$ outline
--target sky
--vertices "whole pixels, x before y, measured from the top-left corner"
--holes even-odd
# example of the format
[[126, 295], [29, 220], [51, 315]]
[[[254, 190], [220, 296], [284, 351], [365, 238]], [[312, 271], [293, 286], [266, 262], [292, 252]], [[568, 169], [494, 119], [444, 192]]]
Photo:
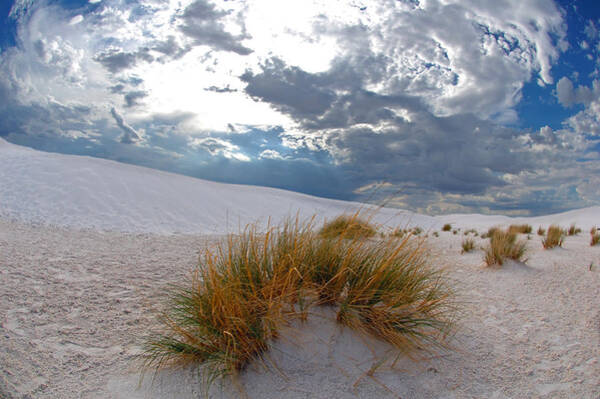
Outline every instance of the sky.
[[269, 186], [330, 198], [375, 202], [427, 214], [478, 213], [535, 216], [600, 204], [600, 4], [595, 0], [554, 1], [550, 0], [297, 0], [4, 0], [0, 6], [0, 136], [10, 142], [46, 151], [100, 157], [222, 182]]

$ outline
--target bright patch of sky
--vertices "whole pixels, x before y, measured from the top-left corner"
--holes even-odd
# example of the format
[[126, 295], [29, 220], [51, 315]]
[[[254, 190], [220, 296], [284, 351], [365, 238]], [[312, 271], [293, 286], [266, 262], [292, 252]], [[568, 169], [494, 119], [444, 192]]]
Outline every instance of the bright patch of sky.
[[13, 142], [47, 150], [103, 157], [228, 182], [268, 185], [335, 198], [377, 200], [385, 196], [394, 205], [429, 213], [462, 211], [540, 214], [596, 204], [600, 201], [598, 141], [600, 137], [600, 13], [595, 1], [447, 0], [309, 0], [298, 2], [267, 0], [228, 1], [206, 0], [17, 0], [0, 6], [0, 95], [7, 100], [0, 104], [0, 135]]

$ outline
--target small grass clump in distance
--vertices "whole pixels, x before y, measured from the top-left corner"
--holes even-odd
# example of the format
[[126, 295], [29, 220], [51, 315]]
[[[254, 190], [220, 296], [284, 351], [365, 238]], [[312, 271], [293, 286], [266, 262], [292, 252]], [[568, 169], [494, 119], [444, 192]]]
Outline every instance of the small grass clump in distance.
[[407, 233], [406, 229], [402, 229], [398, 228], [394, 230], [390, 233], [391, 238], [392, 237], [400, 238], [402, 237]]
[[579, 234], [581, 231], [581, 229], [577, 227], [575, 223], [571, 224], [567, 232], [568, 236], [571, 236]]
[[491, 238], [495, 232], [500, 230], [500, 228], [496, 226], [488, 228], [488, 231], [482, 234], [481, 237], [485, 239], [486, 238]]
[[443, 225], [442, 230], [443, 231], [450, 231], [452, 229], [451, 224], [447, 223]]
[[475, 243], [473, 239], [469, 238], [466, 238], [462, 243], [462, 249], [461, 253], [467, 253], [473, 251], [475, 247]]
[[540, 236], [544, 236], [546, 231], [542, 226], [539, 226], [537, 231], [537, 235]]
[[518, 241], [516, 234], [505, 231], [496, 228], [490, 237], [490, 241], [487, 247], [484, 248], [485, 252], [484, 260], [488, 266], [496, 265], [496, 264], [501, 266], [507, 258], [519, 261], [520, 262], [526, 251], [526, 243], [522, 241]]
[[370, 223], [360, 218], [357, 213], [353, 215], [340, 215], [333, 220], [324, 224], [319, 233], [322, 238], [331, 238], [342, 237], [347, 239], [364, 238], [370, 238], [376, 234], [376, 229]]
[[565, 233], [563, 229], [556, 225], [551, 225], [548, 229], [545, 237], [542, 241], [542, 246], [543, 244], [544, 249], [550, 249], [556, 247], [562, 247], [562, 245]]
[[599, 244], [600, 242], [600, 232], [599, 234], [596, 230], [592, 235], [591, 233], [591, 239], [590, 244], [591, 246], [595, 246]]
[[508, 229], [509, 234], [510, 233], [519, 234], [530, 234], [532, 231], [532, 226], [527, 224], [515, 225], [517, 224], [514, 225], [510, 225]]
[[312, 222], [302, 224], [296, 220], [262, 234], [251, 226], [238, 236], [231, 235], [214, 249], [206, 251], [189, 282], [171, 288], [165, 309], [161, 317], [162, 331], [147, 337], [141, 357], [145, 369], [158, 369], [189, 365], [204, 366], [208, 385], [217, 378], [235, 374], [267, 351], [271, 340], [278, 337], [280, 328], [293, 318], [305, 319], [311, 306], [327, 305], [336, 307], [336, 320], [343, 325], [385, 340], [402, 353], [412, 356], [446, 347], [445, 343], [453, 330], [457, 309], [454, 295], [443, 272], [432, 267], [433, 262], [424, 242], [408, 234], [403, 237], [384, 240], [364, 240], [361, 234], [348, 239], [342, 234], [331, 237], [313, 231]]

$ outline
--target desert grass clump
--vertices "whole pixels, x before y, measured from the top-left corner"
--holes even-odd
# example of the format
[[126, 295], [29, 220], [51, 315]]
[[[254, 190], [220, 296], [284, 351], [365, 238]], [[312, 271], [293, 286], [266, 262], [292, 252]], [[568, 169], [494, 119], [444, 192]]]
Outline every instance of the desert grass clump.
[[511, 233], [507, 231], [496, 229], [490, 237], [490, 241], [487, 247], [484, 248], [485, 254], [484, 259], [488, 267], [496, 264], [501, 266], [507, 258], [519, 261], [521, 260], [526, 252], [526, 243], [522, 241], [518, 241], [515, 233]]
[[400, 238], [404, 236], [407, 232], [407, 231], [408, 230], [404, 229], [397, 228], [391, 232], [390, 235], [392, 237]]
[[527, 224], [523, 224], [519, 225], [514, 224], [509, 226], [508, 231], [509, 233], [520, 234], [530, 234], [532, 231], [532, 226]]
[[442, 230], [443, 231], [451, 231], [452, 227], [451, 228], [451, 224], [447, 223], [443, 225]]
[[596, 232], [593, 234], [591, 234], [591, 239], [590, 244], [591, 246], [595, 246], [599, 244], [600, 242], [600, 233]]
[[491, 238], [495, 232], [500, 231], [500, 228], [496, 226], [488, 228], [488, 231], [482, 234], [481, 237], [485, 239], [486, 238]]
[[542, 246], [543, 244], [544, 249], [550, 249], [556, 247], [562, 247], [563, 239], [564, 241], [565, 231], [557, 225], [551, 225], [548, 229], [545, 237], [542, 241]]
[[432, 259], [423, 240], [408, 234], [402, 238], [394, 237], [383, 240], [364, 240], [364, 235], [353, 235], [351, 239], [344, 234], [326, 236], [314, 231], [312, 222], [300, 223], [296, 219], [262, 233], [250, 226], [241, 235], [232, 235], [202, 256], [198, 266], [187, 283], [170, 287], [165, 308], [160, 317], [162, 329], [146, 338], [141, 358], [144, 368], [159, 370], [163, 368], [191, 365], [203, 368], [208, 386], [218, 378], [236, 374], [254, 360], [262, 358], [271, 341], [279, 336], [280, 328], [292, 319], [309, 317], [308, 308], [324, 305], [336, 308], [336, 320], [345, 326], [373, 335], [390, 343], [400, 352], [411, 356], [443, 348], [453, 329], [457, 309], [453, 290], [449, 287], [445, 273], [432, 267]]
[[540, 236], [544, 236], [546, 232], [546, 230], [541, 226], [539, 226], [537, 231], [537, 235]]
[[466, 238], [466, 239], [462, 241], [462, 249], [461, 253], [466, 253], [470, 252], [475, 249], [475, 244], [474, 240], [470, 238]]
[[421, 227], [420, 227], [417, 226], [412, 229], [411, 233], [416, 236], [420, 235], [423, 231]]
[[187, 284], [170, 287], [167, 298], [167, 307], [160, 317], [163, 331], [148, 337], [144, 346], [145, 350], [142, 356], [144, 367], [157, 369], [194, 364], [204, 364], [209, 383], [217, 378], [236, 373], [267, 350], [269, 340], [277, 336], [278, 329], [284, 318], [284, 304], [299, 286], [298, 262], [306, 255], [312, 233], [309, 228], [289, 223], [276, 233], [270, 232], [263, 236], [254, 227], [250, 227], [239, 236], [231, 235], [213, 250], [205, 253]]
[[358, 331], [371, 334], [392, 344], [397, 350], [410, 356], [417, 356], [421, 348], [427, 351], [444, 347], [444, 342], [452, 330], [455, 308], [453, 302], [453, 292], [448, 286], [444, 274], [431, 268], [429, 262], [430, 256], [422, 241], [408, 237], [401, 241], [391, 241], [378, 246], [365, 246], [346, 252], [352, 254], [344, 273], [346, 281], [338, 301], [337, 321]]
[[324, 224], [319, 233], [322, 238], [331, 238], [342, 237], [347, 239], [366, 238], [370, 238], [376, 234], [376, 229], [368, 222], [360, 218], [358, 214], [351, 215], [340, 215], [333, 220]]
[[568, 236], [571, 236], [579, 234], [581, 231], [581, 229], [577, 227], [575, 223], [571, 224], [567, 232]]
[[593, 226], [590, 230], [590, 235], [595, 235], [598, 230], [597, 227]]

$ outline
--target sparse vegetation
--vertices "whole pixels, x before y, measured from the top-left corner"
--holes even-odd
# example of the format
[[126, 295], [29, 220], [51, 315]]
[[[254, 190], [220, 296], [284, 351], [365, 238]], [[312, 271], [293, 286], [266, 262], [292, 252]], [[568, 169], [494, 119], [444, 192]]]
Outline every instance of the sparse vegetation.
[[596, 227], [595, 226], [591, 228], [590, 231], [590, 235], [595, 235], [597, 231], [598, 231]]
[[475, 244], [474, 240], [470, 238], [466, 238], [466, 239], [462, 241], [462, 252], [460, 253], [466, 253], [470, 252], [475, 248]]
[[392, 237], [400, 238], [404, 236], [408, 230], [404, 229], [396, 228], [398, 229], [393, 230], [391, 234], [389, 235]]
[[458, 229], [457, 231], [456, 229], [451, 232], [455, 235], [457, 235], [458, 231]]
[[423, 231], [422, 228], [417, 226], [412, 229], [412, 234], [416, 236], [420, 235], [422, 232]]
[[429, 255], [421, 240], [407, 234], [403, 239], [364, 240], [364, 235], [356, 234], [350, 238], [345, 234], [332, 235], [313, 232], [311, 223], [302, 224], [295, 221], [261, 234], [251, 226], [238, 236], [230, 236], [213, 250], [206, 251], [188, 284], [173, 287], [169, 293], [167, 305], [161, 318], [163, 331], [146, 339], [142, 357], [144, 368], [157, 369], [193, 364], [204, 365], [208, 384], [220, 377], [235, 374], [264, 353], [269, 347], [270, 340], [278, 336], [280, 327], [292, 318], [307, 318], [310, 306], [328, 305], [337, 307], [337, 321], [346, 326], [378, 337], [388, 342], [401, 352], [417, 356], [420, 350], [432, 351], [444, 346], [452, 327], [456, 309], [452, 290], [447, 284], [443, 273], [432, 268]]
[[502, 265], [507, 258], [519, 261], [521, 260], [526, 252], [526, 243], [522, 241], [518, 241], [516, 234], [501, 230], [496, 228], [490, 236], [490, 241], [487, 247], [484, 248], [485, 254], [484, 260], [488, 266], [496, 265]]
[[542, 244], [545, 249], [550, 249], [558, 246], [561, 247], [564, 239], [565, 231], [557, 225], [551, 225], [548, 229], [546, 233], [546, 237], [543, 239]]
[[537, 231], [537, 235], [540, 236], [544, 236], [546, 231], [545, 230], [542, 226], [539, 226]]
[[527, 224], [515, 225], [517, 224], [514, 225], [510, 225], [508, 229], [509, 234], [510, 233], [519, 234], [530, 234], [532, 231], [532, 226]]
[[573, 223], [569, 228], [567, 234], [568, 232], [568, 236], [571, 236], [579, 234], [581, 231], [581, 229], [577, 227], [575, 223]]
[[324, 224], [319, 233], [322, 238], [331, 238], [342, 237], [347, 239], [364, 238], [370, 238], [376, 234], [376, 230], [374, 226], [362, 219], [356, 214], [352, 215], [342, 215], [337, 217], [333, 220]]
[[591, 234], [591, 239], [590, 244], [591, 246], [595, 246], [599, 244], [600, 242], [600, 233], [597, 232], [597, 231], [593, 233], [595, 234]]
[[447, 223], [443, 225], [442, 230], [443, 231], [450, 231], [452, 229], [451, 224]]
[[434, 231], [433, 234], [435, 237], [439, 237], [439, 233], [436, 231]]
[[489, 228], [487, 232], [481, 235], [481, 237], [485, 239], [486, 238], [491, 238], [495, 232], [500, 230], [500, 228], [496, 226]]

